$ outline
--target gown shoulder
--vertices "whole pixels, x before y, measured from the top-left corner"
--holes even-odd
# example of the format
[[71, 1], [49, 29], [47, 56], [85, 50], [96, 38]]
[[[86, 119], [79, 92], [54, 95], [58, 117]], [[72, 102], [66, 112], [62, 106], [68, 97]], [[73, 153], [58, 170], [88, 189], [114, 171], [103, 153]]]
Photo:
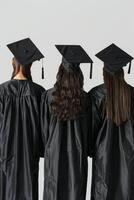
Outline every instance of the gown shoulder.
[[10, 95], [8, 96], [12, 95], [15, 96], [13, 95], [25, 96], [29, 95], [33, 96], [37, 96], [43, 94], [41, 93], [45, 92], [45, 89], [43, 87], [32, 81], [26, 80], [12, 80], [14, 79], [7, 81], [1, 84], [0, 85], [0, 91], [1, 95], [5, 95], [3, 96]]
[[99, 84], [101, 85], [98, 85], [91, 89], [88, 93], [88, 95], [90, 95], [94, 97], [95, 98], [103, 98], [104, 94], [105, 96], [104, 84]]

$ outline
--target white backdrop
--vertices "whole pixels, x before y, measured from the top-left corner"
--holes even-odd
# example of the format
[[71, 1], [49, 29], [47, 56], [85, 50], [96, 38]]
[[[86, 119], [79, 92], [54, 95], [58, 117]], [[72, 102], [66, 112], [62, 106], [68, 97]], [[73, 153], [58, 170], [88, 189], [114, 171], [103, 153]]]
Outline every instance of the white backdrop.
[[[82, 65], [82, 69], [85, 76], [85, 90], [87, 91], [96, 85], [102, 83], [102, 63], [94, 56], [97, 52], [114, 42], [133, 56], [134, 56], [134, 0], [21, 0], [0, 0], [0, 83], [10, 79], [12, 70], [11, 61], [12, 55], [7, 48], [6, 44], [22, 39], [26, 37], [30, 37], [40, 49], [45, 56], [44, 62], [45, 66], [45, 80], [41, 80], [41, 62], [37, 62], [33, 65], [32, 72], [34, 81], [42, 85], [47, 89], [53, 86], [58, 67], [60, 63], [61, 57], [60, 55], [54, 46], [56, 44], [81, 44], [94, 61], [93, 79], [89, 80], [89, 65]], [[40, 175], [39, 179], [40, 187], [39, 191], [40, 193], [40, 200], [42, 199], [43, 183], [43, 160], [40, 161]], [[89, 174], [87, 192], [87, 200], [90, 196], [91, 168], [91, 161], [89, 158]], [[132, 67], [131, 75], [126, 75], [126, 80], [132, 85], [134, 85], [133, 79], [134, 75], [133, 62]]]

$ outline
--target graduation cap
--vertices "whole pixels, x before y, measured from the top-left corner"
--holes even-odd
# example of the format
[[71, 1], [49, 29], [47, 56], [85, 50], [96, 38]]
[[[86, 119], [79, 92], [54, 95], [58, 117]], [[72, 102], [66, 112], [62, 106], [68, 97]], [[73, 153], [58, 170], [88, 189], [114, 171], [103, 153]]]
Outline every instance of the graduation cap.
[[62, 55], [63, 56], [62, 60], [62, 64], [66, 67], [67, 67], [71, 66], [77, 69], [81, 62], [82, 63], [91, 63], [90, 74], [90, 78], [92, 78], [92, 68], [93, 62], [86, 52], [85, 51], [80, 45], [55, 45], [58, 50]]
[[117, 72], [117, 71], [121, 69], [129, 63], [129, 66], [128, 73], [130, 73], [131, 67], [131, 62], [133, 59], [133, 57], [132, 57], [125, 52], [117, 46], [114, 44], [112, 44], [100, 52], [96, 54], [96, 58], [97, 57], [105, 63], [105, 67], [104, 68], [109, 72], [113, 74]]
[[44, 73], [43, 60], [44, 56], [35, 45], [31, 40], [30, 38], [26, 38], [26, 39], [21, 40], [7, 45], [7, 46], [13, 54], [20, 65], [25, 66], [29, 64], [34, 62], [34, 61], [42, 59], [42, 79], [44, 79]]

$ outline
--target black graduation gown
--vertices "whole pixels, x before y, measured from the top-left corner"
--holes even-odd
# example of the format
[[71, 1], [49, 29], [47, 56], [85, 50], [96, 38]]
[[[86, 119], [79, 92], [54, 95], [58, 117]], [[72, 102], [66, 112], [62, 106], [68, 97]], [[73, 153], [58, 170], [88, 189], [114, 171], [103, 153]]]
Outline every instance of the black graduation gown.
[[[104, 85], [100, 85], [92, 89], [89, 93], [92, 103], [92, 145], [90, 151], [92, 155], [93, 159], [92, 172], [92, 183], [91, 196], [91, 200], [134, 200], [134, 118], [133, 107], [132, 110], [132, 115], [130, 120], [126, 122], [121, 124], [120, 126], [116, 126], [116, 124], [111, 121], [106, 119], [102, 114], [103, 103], [105, 99], [105, 94]], [[134, 102], [133, 93], [134, 89], [130, 86], [132, 90], [132, 102]]]
[[0, 85], [0, 200], [38, 200], [38, 169], [39, 157], [43, 155], [44, 151], [43, 148], [43, 143], [41, 138], [40, 125], [40, 101], [41, 95], [45, 90], [40, 86], [36, 84], [31, 81], [25, 80], [11, 80]]
[[[86, 110], [82, 113], [74, 120], [60, 121], [51, 113], [50, 108], [50, 104], [53, 98], [52, 93], [55, 90], [53, 89], [48, 90], [46, 94], [42, 96], [42, 103], [41, 108], [42, 112], [41, 116], [42, 120], [42, 129], [44, 136], [45, 152], [44, 157], [45, 155], [44, 172], [44, 200], [48, 199], [51, 200], [85, 200], [86, 193], [87, 179], [88, 162], [87, 158], [88, 154], [88, 131], [89, 133], [88, 126], [88, 111]], [[87, 93], [84, 92], [85, 103], [90, 102], [87, 100], [88, 96]]]

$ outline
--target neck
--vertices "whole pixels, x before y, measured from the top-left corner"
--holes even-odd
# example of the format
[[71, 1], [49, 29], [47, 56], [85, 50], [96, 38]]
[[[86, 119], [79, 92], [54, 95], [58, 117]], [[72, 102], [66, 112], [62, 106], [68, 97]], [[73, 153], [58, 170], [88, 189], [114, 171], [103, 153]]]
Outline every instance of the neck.
[[25, 78], [24, 75], [22, 73], [18, 73], [13, 79], [22, 80], [27, 80], [26, 76]]

